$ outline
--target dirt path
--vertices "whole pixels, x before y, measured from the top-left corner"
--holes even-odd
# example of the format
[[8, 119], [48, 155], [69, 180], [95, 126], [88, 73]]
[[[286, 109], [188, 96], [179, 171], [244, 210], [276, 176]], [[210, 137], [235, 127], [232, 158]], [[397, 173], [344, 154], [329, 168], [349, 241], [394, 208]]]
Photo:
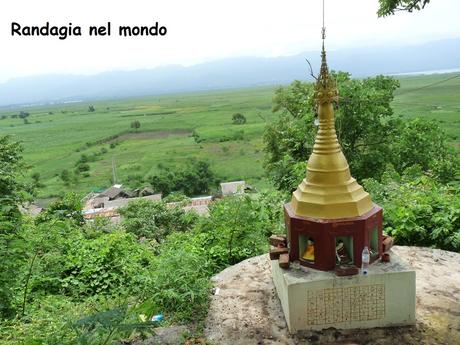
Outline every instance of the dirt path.
[[393, 251], [409, 263], [416, 270], [417, 280], [417, 325], [413, 327], [383, 328], [368, 330], [340, 330], [330, 329], [319, 332], [304, 332], [293, 337], [288, 333], [281, 307], [271, 278], [270, 263], [267, 254], [246, 260], [221, 272], [213, 278], [214, 286], [220, 290], [217, 295], [212, 296], [210, 309], [206, 324], [205, 332], [209, 340], [221, 345], [262, 345], [282, 344], [291, 345], [339, 343], [350, 343], [376, 345], [442, 345], [460, 345], [460, 254], [426, 248], [406, 247], [394, 247]]

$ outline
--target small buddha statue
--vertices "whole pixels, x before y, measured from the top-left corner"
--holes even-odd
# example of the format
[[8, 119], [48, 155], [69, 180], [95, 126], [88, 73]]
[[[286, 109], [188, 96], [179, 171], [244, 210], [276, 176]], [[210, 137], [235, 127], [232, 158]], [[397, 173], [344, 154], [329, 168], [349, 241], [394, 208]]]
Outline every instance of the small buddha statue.
[[344, 243], [341, 239], [337, 242], [336, 249], [336, 260], [338, 264], [348, 264], [352, 261], [347, 252], [345, 248]]
[[302, 259], [310, 261], [314, 261], [315, 260], [315, 256], [314, 241], [309, 239], [307, 242], [307, 245], [305, 250], [303, 254], [302, 255]]

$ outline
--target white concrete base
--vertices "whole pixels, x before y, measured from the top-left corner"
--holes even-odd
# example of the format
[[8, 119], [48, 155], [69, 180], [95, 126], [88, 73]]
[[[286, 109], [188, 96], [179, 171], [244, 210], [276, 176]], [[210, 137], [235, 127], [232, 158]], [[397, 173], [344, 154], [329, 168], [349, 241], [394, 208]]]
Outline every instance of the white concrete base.
[[343, 277], [336, 276], [334, 272], [327, 272], [301, 267], [291, 263], [291, 269], [280, 269], [277, 260], [272, 260], [272, 275], [282, 306], [289, 330], [292, 334], [302, 330], [319, 330], [333, 327], [339, 329], [370, 328], [409, 325], [414, 325], [416, 320], [415, 313], [416, 298], [415, 281], [415, 271], [411, 269], [391, 252], [391, 263], [383, 263], [379, 262], [371, 265], [367, 276], [358, 275]]

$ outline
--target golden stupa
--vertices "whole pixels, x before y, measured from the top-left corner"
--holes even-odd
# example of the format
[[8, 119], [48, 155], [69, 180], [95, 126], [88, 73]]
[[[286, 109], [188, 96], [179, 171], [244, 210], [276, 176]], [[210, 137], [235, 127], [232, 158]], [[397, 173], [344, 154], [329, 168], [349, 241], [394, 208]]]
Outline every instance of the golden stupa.
[[342, 151], [336, 135], [333, 103], [337, 98], [337, 91], [335, 81], [330, 77], [326, 60], [326, 53], [324, 47], [324, 28], [323, 31], [322, 60], [320, 73], [315, 88], [315, 97], [317, 104], [319, 124], [319, 129], [316, 136], [313, 151], [308, 161], [306, 176], [293, 194], [291, 203], [294, 213], [299, 216], [324, 219], [335, 219], [361, 216], [371, 210], [373, 205], [370, 197], [351, 175], [348, 163]]

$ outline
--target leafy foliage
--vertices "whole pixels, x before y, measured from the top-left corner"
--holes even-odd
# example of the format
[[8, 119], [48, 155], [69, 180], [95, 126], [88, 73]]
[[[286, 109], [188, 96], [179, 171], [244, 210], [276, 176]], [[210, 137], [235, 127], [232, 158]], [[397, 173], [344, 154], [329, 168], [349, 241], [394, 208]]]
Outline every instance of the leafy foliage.
[[178, 246], [178, 248], [167, 245], [163, 247], [152, 268], [153, 279], [149, 289], [148, 299], [145, 303], [149, 306], [149, 317], [156, 313], [164, 313], [169, 320], [181, 322], [191, 322], [200, 320], [204, 318], [207, 312], [207, 307], [211, 285], [209, 279], [211, 275], [210, 265], [206, 257], [195, 252], [185, 250], [189, 235], [181, 234], [183, 247]]
[[29, 218], [23, 225], [20, 232], [20, 246], [23, 247], [23, 255], [24, 263], [20, 270], [17, 272], [21, 278], [20, 286], [16, 287], [21, 300], [16, 303], [20, 308], [20, 313], [23, 317], [27, 315], [28, 306], [36, 297], [52, 293], [58, 293], [62, 292], [62, 272], [66, 259], [66, 253], [72, 245], [82, 234], [75, 226], [73, 222], [67, 219], [53, 219], [48, 222], [43, 222], [36, 224]]
[[253, 197], [230, 197], [217, 202], [211, 207], [209, 217], [201, 219], [197, 226], [193, 230], [186, 232], [172, 232], [162, 245], [158, 256], [155, 262], [154, 285], [149, 289], [154, 296], [145, 303], [151, 303], [150, 309], [155, 312], [162, 312], [167, 314], [175, 320], [188, 322], [202, 319], [206, 314], [210, 289], [209, 277], [223, 268], [255, 255], [263, 254], [268, 249], [267, 236], [273, 232], [282, 232], [282, 210], [281, 206], [284, 199], [280, 193], [272, 192]]
[[25, 111], [21, 111], [19, 112], [19, 116], [21, 119], [25, 119], [30, 116], [30, 113]]
[[88, 298], [82, 303], [77, 303], [62, 295], [49, 295], [42, 298], [39, 303], [31, 305], [30, 315], [34, 317], [23, 318], [24, 323], [17, 320], [4, 321], [0, 325], [1, 343], [5, 345], [28, 344], [71, 345], [83, 345], [120, 344], [120, 339], [139, 339], [140, 336], [144, 337], [153, 333], [152, 327], [157, 324], [147, 320], [140, 311], [140, 305], [134, 301], [115, 297], [106, 298], [100, 297]]
[[393, 155], [391, 161], [398, 172], [403, 172], [405, 169], [414, 165], [419, 165], [423, 171], [431, 171], [437, 179], [444, 183], [454, 180], [460, 164], [460, 160], [457, 154], [445, 141], [446, 136], [444, 132], [435, 121], [424, 120], [420, 118], [416, 118], [402, 124], [397, 139], [393, 143], [392, 147]]
[[175, 231], [182, 232], [190, 229], [197, 220], [197, 215], [192, 212], [185, 212], [181, 207], [168, 207], [166, 203], [161, 201], [155, 202], [148, 200], [140, 199], [129, 203], [126, 207], [120, 209], [120, 213], [124, 218], [122, 224], [126, 231], [133, 233], [138, 237], [145, 237], [149, 239], [153, 239], [160, 243], [168, 234]]
[[42, 212], [37, 216], [36, 221], [37, 223], [41, 223], [55, 219], [65, 220], [68, 219], [77, 224], [83, 224], [84, 220], [82, 213], [81, 195], [80, 197], [77, 193], [68, 192], [63, 197], [52, 203]]
[[160, 192], [165, 196], [174, 191], [179, 191], [188, 196], [191, 196], [208, 193], [210, 189], [216, 182], [216, 178], [207, 161], [199, 160], [192, 160], [183, 168], [169, 168], [161, 166], [159, 172], [149, 177], [149, 180], [155, 191]]
[[173, 192], [169, 194], [166, 197], [162, 198], [162, 201], [167, 203], [174, 202], [187, 203], [191, 200], [186, 195], [181, 192]]
[[[69, 194], [54, 203], [35, 221], [27, 220], [20, 229], [21, 252], [24, 259], [18, 267], [18, 280], [12, 289], [16, 294], [14, 300], [22, 321], [37, 314], [37, 306], [52, 303], [46, 317], [59, 331], [50, 327], [40, 328], [36, 321], [25, 327], [20, 320], [12, 323], [18, 334], [7, 333], [12, 343], [26, 339], [53, 344], [79, 343], [98, 344], [107, 340], [109, 344], [121, 337], [128, 337], [132, 329], [141, 330], [149, 325], [135, 321], [137, 317], [150, 318], [153, 314], [162, 313], [171, 321], [190, 322], [203, 319], [207, 310], [210, 287], [209, 277], [222, 268], [267, 250], [267, 237], [269, 233], [282, 231], [281, 205], [284, 198], [278, 192], [257, 195], [229, 198], [216, 203], [211, 209], [209, 218], [197, 218], [196, 214], [186, 212], [176, 207], [170, 208], [164, 203], [141, 200], [129, 204], [123, 211], [124, 220], [120, 228], [109, 225], [106, 221], [100, 220], [84, 225], [79, 220], [80, 203], [77, 195]], [[134, 299], [134, 304], [139, 306], [134, 312], [133, 317], [127, 315], [122, 298]], [[62, 311], [58, 308], [81, 311], [69, 318], [70, 323], [63, 323], [58, 316]], [[103, 307], [98, 300], [103, 297], [121, 299], [120, 303], [109, 308]], [[130, 232], [162, 242], [153, 248], [148, 241], [139, 241]], [[75, 323], [84, 314], [92, 314]], [[81, 310], [89, 302], [92, 307]]]
[[67, 169], [63, 169], [60, 175], [61, 180], [66, 184], [66, 185], [70, 183], [71, 179], [71, 175]]
[[[15, 319], [11, 319], [0, 322], [0, 327], [1, 341], [2, 345], [31, 344], [41, 344], [60, 345], [75, 344], [75, 335], [69, 327], [69, 320], [72, 320], [75, 316], [87, 311], [86, 305], [75, 303], [63, 296], [52, 295], [41, 298], [40, 303], [32, 304], [29, 309], [29, 313], [34, 317], [25, 317], [21, 320]], [[95, 301], [88, 301], [88, 305]]]
[[26, 187], [19, 179], [23, 174], [24, 165], [22, 162], [22, 147], [20, 143], [11, 141], [10, 137], [6, 136], [2, 136], [0, 139], [0, 220], [2, 223], [2, 228], [0, 232], [6, 232], [14, 227], [14, 225], [20, 218], [18, 206], [25, 198]]
[[234, 113], [232, 117], [232, 123], [238, 125], [246, 123], [246, 118], [243, 114], [239, 113]]
[[458, 185], [442, 185], [435, 179], [423, 173], [419, 165], [407, 168], [401, 176], [393, 169], [389, 169], [384, 175], [381, 182], [371, 179], [365, 181], [365, 187], [370, 193], [374, 201], [380, 204], [385, 209], [384, 226], [386, 232], [395, 237], [397, 244], [406, 245], [414, 245], [432, 247], [460, 252], [460, 189]]
[[149, 281], [153, 252], [144, 244], [139, 244], [134, 236], [121, 231], [115, 231], [100, 236], [89, 241], [82, 236], [74, 240], [74, 245], [68, 248], [62, 268], [60, 283], [65, 293], [78, 298], [99, 294], [127, 294], [136, 295], [145, 289], [144, 285]]
[[130, 125], [131, 128], [137, 131], [141, 126], [141, 125], [140, 121], [136, 120], [134, 121], [132, 121]]
[[26, 191], [26, 186], [18, 180], [23, 174], [24, 166], [21, 159], [22, 147], [18, 142], [12, 142], [8, 136], [2, 136], [0, 139], [0, 266], [0, 317], [10, 315], [14, 312], [13, 303], [13, 290], [12, 288], [17, 281], [17, 276], [15, 273], [22, 263], [22, 255], [23, 249], [18, 243], [19, 239], [18, 230], [21, 224], [22, 218], [18, 205], [25, 199]]
[[380, 17], [384, 16], [393, 15], [397, 11], [406, 11], [411, 12], [415, 10], [420, 10], [424, 8], [431, 0], [379, 0], [380, 7], [377, 13]]
[[[133, 235], [116, 229], [110, 232], [91, 233], [91, 237], [87, 237], [80, 224], [51, 214], [51, 219], [36, 224], [32, 221], [26, 221], [19, 231], [16, 248], [21, 250], [23, 260], [16, 267], [17, 280], [9, 282], [11, 289], [14, 293], [12, 307], [18, 311], [19, 318], [14, 321], [0, 322], [1, 331], [12, 344], [25, 342], [54, 344], [83, 343], [99, 344], [111, 334], [119, 336], [126, 335], [129, 327], [143, 328], [145, 323], [123, 323], [119, 325], [115, 320], [105, 328], [96, 323], [88, 330], [81, 323], [74, 330], [79, 336], [72, 335], [69, 322], [87, 313], [93, 314], [95, 306], [102, 307], [99, 301], [101, 296], [108, 296], [119, 303], [110, 307], [116, 309], [123, 305], [123, 299], [141, 297], [151, 285], [154, 253], [148, 245], [139, 243]], [[62, 320], [62, 307], [69, 318]], [[48, 321], [45, 325], [40, 320], [40, 315]]]
[[208, 256], [214, 266], [220, 269], [245, 259], [262, 253], [268, 250], [267, 238], [271, 234], [282, 230], [282, 206], [284, 198], [281, 194], [274, 192], [255, 196], [238, 196], [227, 198], [215, 203], [211, 207], [209, 217], [202, 219], [194, 231], [194, 239], [197, 248], [207, 248], [203, 255]]
[[138, 320], [133, 312], [136, 308], [127, 304], [122, 304], [110, 309], [97, 312], [91, 315], [78, 320], [71, 325], [77, 336], [76, 341], [82, 345], [91, 345], [108, 344], [113, 343], [115, 339], [128, 338], [135, 331], [140, 331], [144, 334], [152, 334], [154, 325], [155, 327], [157, 322], [149, 321], [142, 321]]
[[[340, 72], [331, 74], [337, 80], [340, 100], [335, 106], [337, 134], [344, 153], [348, 160], [353, 175], [360, 180], [366, 178], [380, 178], [388, 163], [392, 163], [399, 173], [412, 164], [420, 164], [425, 169], [437, 170], [443, 180], [452, 179], [455, 174], [455, 167], [447, 162], [456, 160], [445, 142], [445, 136], [437, 124], [428, 120], [416, 119], [404, 122], [394, 116], [391, 106], [394, 91], [399, 85], [397, 81], [391, 77], [378, 76], [361, 80], [351, 79], [349, 74]], [[265, 168], [278, 189], [289, 191], [295, 189], [304, 176], [305, 160], [311, 155], [316, 129], [313, 123], [315, 115], [313, 101], [313, 85], [296, 81], [287, 87], [281, 87], [276, 90], [274, 111], [281, 111], [279, 120], [267, 125], [264, 137], [266, 155]]]

